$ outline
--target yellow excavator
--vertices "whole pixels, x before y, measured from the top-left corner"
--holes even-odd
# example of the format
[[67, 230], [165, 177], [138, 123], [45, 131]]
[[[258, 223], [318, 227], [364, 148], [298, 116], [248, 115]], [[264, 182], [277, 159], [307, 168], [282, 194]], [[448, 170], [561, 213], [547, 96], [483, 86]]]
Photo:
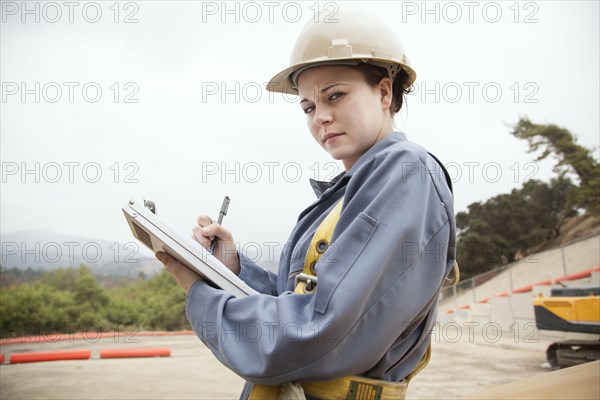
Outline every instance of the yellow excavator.
[[[582, 399], [596, 400], [600, 398], [600, 340], [566, 340], [551, 344], [547, 350], [547, 360], [557, 370], [485, 390], [463, 398], [465, 400], [494, 400], [498, 399], [511, 400], [547, 400]], [[600, 287], [588, 287], [586, 288], [562, 288], [552, 289], [550, 297], [539, 296], [533, 300], [537, 329], [569, 332], [576, 332], [600, 335]]]
[[[586, 333], [600, 335], [600, 287], [584, 287], [582, 288], [560, 288], [552, 289], [550, 298], [539, 295], [533, 302], [537, 329], [545, 330]], [[565, 340], [553, 343], [546, 349], [547, 361], [554, 368], [564, 368], [600, 359], [600, 340]]]

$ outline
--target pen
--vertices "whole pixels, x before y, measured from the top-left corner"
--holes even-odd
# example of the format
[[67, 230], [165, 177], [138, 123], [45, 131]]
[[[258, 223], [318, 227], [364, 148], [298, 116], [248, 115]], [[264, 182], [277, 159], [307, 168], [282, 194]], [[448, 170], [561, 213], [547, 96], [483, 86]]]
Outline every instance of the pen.
[[[218, 224], [221, 225], [223, 220], [223, 218], [227, 213], [228, 207], [230, 202], [230, 198], [227, 196], [225, 196], [219, 213], [218, 220]], [[212, 255], [217, 240], [217, 236], [216, 236], [212, 239], [209, 251]]]

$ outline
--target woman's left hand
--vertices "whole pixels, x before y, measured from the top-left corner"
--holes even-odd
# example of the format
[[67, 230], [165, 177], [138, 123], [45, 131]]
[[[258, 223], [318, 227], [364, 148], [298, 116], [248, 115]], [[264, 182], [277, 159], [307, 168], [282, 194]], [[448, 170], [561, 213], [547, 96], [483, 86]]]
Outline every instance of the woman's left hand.
[[166, 269], [172, 274], [179, 285], [186, 293], [188, 293], [192, 285], [197, 281], [204, 278], [202, 276], [191, 270], [177, 260], [166, 253], [167, 252], [158, 251], [155, 255], [158, 260], [162, 262]]

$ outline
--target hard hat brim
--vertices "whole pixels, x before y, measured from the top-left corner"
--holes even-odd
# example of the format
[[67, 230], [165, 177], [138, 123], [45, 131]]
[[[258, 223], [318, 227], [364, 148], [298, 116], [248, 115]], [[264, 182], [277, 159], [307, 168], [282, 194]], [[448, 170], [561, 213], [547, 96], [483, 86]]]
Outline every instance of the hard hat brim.
[[356, 65], [360, 62], [378, 64], [395, 64], [401, 67], [409, 76], [404, 88], [410, 87], [416, 79], [416, 72], [407, 64], [399, 62], [393, 62], [388, 59], [380, 59], [369, 56], [365, 57], [357, 56], [355, 57], [339, 59], [338, 60], [324, 57], [324, 59], [317, 61], [313, 60], [306, 62], [293, 65], [281, 71], [271, 78], [266, 87], [267, 91], [296, 95], [300, 94], [294, 86], [291, 76], [300, 69], [307, 69], [307, 67], [315, 67], [329, 65], [351, 66]]

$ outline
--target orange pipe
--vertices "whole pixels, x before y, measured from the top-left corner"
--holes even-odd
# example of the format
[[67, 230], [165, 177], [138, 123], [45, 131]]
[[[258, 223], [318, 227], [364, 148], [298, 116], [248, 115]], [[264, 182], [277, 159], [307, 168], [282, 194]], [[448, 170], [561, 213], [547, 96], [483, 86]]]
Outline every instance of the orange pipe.
[[128, 358], [151, 357], [169, 357], [171, 354], [171, 348], [131, 348], [129, 349], [105, 349], [100, 352], [100, 357], [104, 359], [111, 358]]
[[82, 351], [67, 351], [45, 352], [35, 352], [15, 354], [10, 356], [10, 364], [51, 361], [72, 360], [80, 360], [89, 359], [91, 356], [91, 350], [84, 350]]

